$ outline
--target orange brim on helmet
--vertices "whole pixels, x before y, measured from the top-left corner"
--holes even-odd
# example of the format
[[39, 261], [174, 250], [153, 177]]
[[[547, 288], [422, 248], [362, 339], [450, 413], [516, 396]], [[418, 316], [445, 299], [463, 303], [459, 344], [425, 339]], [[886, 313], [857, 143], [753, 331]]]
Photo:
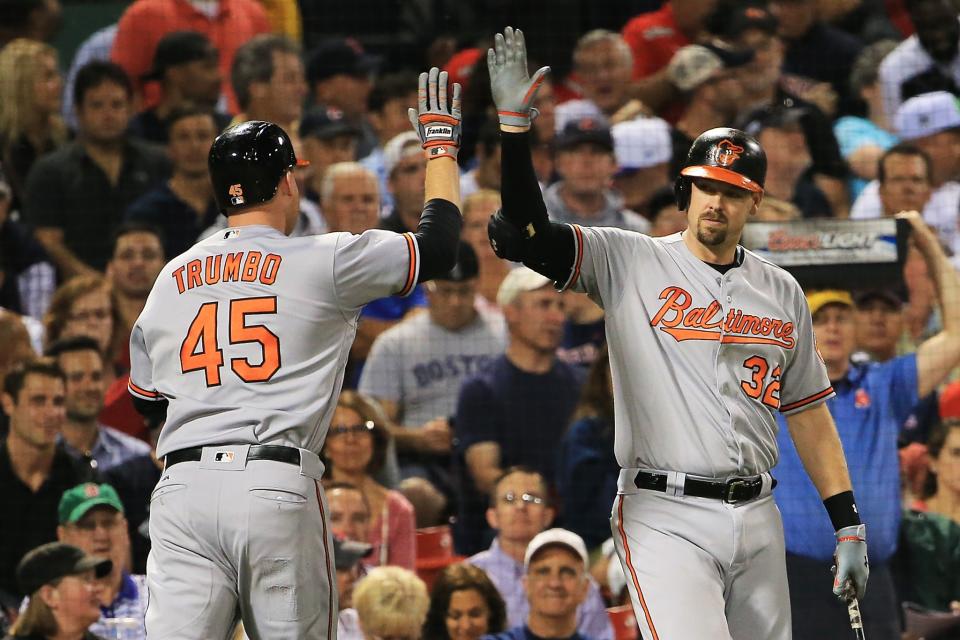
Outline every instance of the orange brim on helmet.
[[688, 166], [681, 170], [681, 175], [693, 178], [703, 178], [716, 180], [736, 186], [745, 189], [754, 193], [763, 193], [763, 187], [755, 181], [734, 171], [721, 167], [704, 165]]

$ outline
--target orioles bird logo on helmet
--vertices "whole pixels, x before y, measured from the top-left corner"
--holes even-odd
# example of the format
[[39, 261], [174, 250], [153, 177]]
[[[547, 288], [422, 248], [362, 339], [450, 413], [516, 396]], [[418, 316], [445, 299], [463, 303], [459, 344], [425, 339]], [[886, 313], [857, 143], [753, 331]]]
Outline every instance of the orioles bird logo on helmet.
[[716, 145], [714, 152], [715, 160], [719, 166], [727, 167], [731, 165], [740, 158], [745, 148], [735, 144], [728, 139], [724, 139]]

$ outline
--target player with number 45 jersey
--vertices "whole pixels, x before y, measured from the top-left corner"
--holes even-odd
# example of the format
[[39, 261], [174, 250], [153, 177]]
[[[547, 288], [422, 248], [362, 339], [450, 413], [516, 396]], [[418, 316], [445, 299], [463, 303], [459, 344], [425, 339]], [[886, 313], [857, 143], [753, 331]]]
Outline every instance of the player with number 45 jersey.
[[299, 212], [299, 192], [293, 172], [298, 164], [288, 135], [276, 124], [252, 120], [229, 129], [215, 140], [208, 160], [219, 209], [228, 216], [229, 228], [202, 241], [170, 262], [162, 271], [131, 334], [130, 392], [142, 413], [165, 420], [156, 451], [165, 468], [151, 499], [150, 537], [153, 545], [146, 568], [150, 602], [145, 624], [151, 640], [226, 638], [240, 618], [249, 638], [335, 638], [337, 614], [332, 543], [320, 479], [324, 469], [319, 456], [337, 400], [361, 307], [376, 298], [409, 294], [418, 283], [449, 271], [455, 263], [461, 223], [456, 155], [460, 136], [459, 85], [455, 85], [448, 109], [446, 75], [435, 69], [420, 76], [418, 109], [412, 109], [411, 120], [421, 137], [428, 161], [425, 182], [426, 203], [416, 232], [401, 234], [380, 230], [288, 238]]

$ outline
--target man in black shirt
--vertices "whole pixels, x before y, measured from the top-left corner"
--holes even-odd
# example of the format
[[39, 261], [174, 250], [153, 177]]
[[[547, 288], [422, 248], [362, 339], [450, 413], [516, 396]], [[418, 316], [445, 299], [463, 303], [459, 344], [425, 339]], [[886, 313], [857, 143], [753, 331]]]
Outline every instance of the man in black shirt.
[[168, 115], [169, 138], [167, 150], [173, 165], [173, 174], [171, 178], [145, 194], [130, 205], [124, 216], [126, 220], [150, 225], [161, 230], [164, 240], [164, 251], [168, 260], [189, 249], [198, 239], [199, 234], [215, 223], [219, 213], [215, 203], [207, 163], [209, 150], [219, 131], [212, 112], [193, 107], [176, 108]]
[[65, 417], [64, 375], [54, 362], [48, 359], [37, 359], [17, 369], [6, 376], [2, 397], [2, 406], [10, 421], [10, 432], [0, 447], [0, 513], [6, 514], [5, 524], [0, 527], [0, 604], [7, 609], [18, 607], [23, 595], [16, 584], [15, 569], [22, 556], [33, 547], [56, 539], [59, 500], [64, 490], [93, 479], [94, 470], [87, 461], [75, 461], [56, 443]]
[[95, 61], [82, 68], [77, 75], [74, 93], [79, 127], [77, 140], [37, 161], [28, 176], [25, 192], [23, 216], [26, 223], [33, 226], [37, 237], [59, 269], [64, 278], [103, 270], [110, 256], [112, 232], [121, 221], [123, 212], [130, 203], [165, 177], [168, 172], [168, 162], [163, 151], [128, 138], [126, 130], [133, 103], [133, 88], [125, 72], [114, 63]]

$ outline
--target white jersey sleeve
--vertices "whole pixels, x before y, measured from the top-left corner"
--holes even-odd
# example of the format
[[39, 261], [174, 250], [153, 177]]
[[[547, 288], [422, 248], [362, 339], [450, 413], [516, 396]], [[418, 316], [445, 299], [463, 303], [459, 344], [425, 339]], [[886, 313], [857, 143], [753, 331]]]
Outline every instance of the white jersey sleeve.
[[825, 365], [819, 354], [814, 335], [810, 311], [800, 286], [794, 281], [796, 292], [794, 303], [797, 321], [796, 332], [796, 345], [786, 363], [781, 381], [780, 397], [781, 401], [779, 411], [785, 415], [796, 413], [822, 402], [835, 395], [827, 373]]
[[130, 344], [130, 355], [131, 367], [128, 385], [128, 390], [133, 396], [143, 400], [154, 401], [163, 399], [154, 387], [151, 361], [145, 343], [142, 330], [137, 322], [131, 331]]
[[399, 234], [383, 230], [369, 230], [357, 236], [345, 233], [338, 234], [333, 262], [334, 280], [338, 300], [344, 309], [354, 310], [373, 300], [392, 295], [408, 296], [415, 287], [419, 274], [419, 252], [416, 238], [410, 233]]
[[584, 227], [571, 223], [575, 243], [574, 264], [570, 277], [562, 287], [585, 293], [605, 310], [612, 311], [622, 298], [625, 290], [625, 279], [632, 271], [630, 263], [653, 257], [651, 238], [640, 233], [612, 227]]

